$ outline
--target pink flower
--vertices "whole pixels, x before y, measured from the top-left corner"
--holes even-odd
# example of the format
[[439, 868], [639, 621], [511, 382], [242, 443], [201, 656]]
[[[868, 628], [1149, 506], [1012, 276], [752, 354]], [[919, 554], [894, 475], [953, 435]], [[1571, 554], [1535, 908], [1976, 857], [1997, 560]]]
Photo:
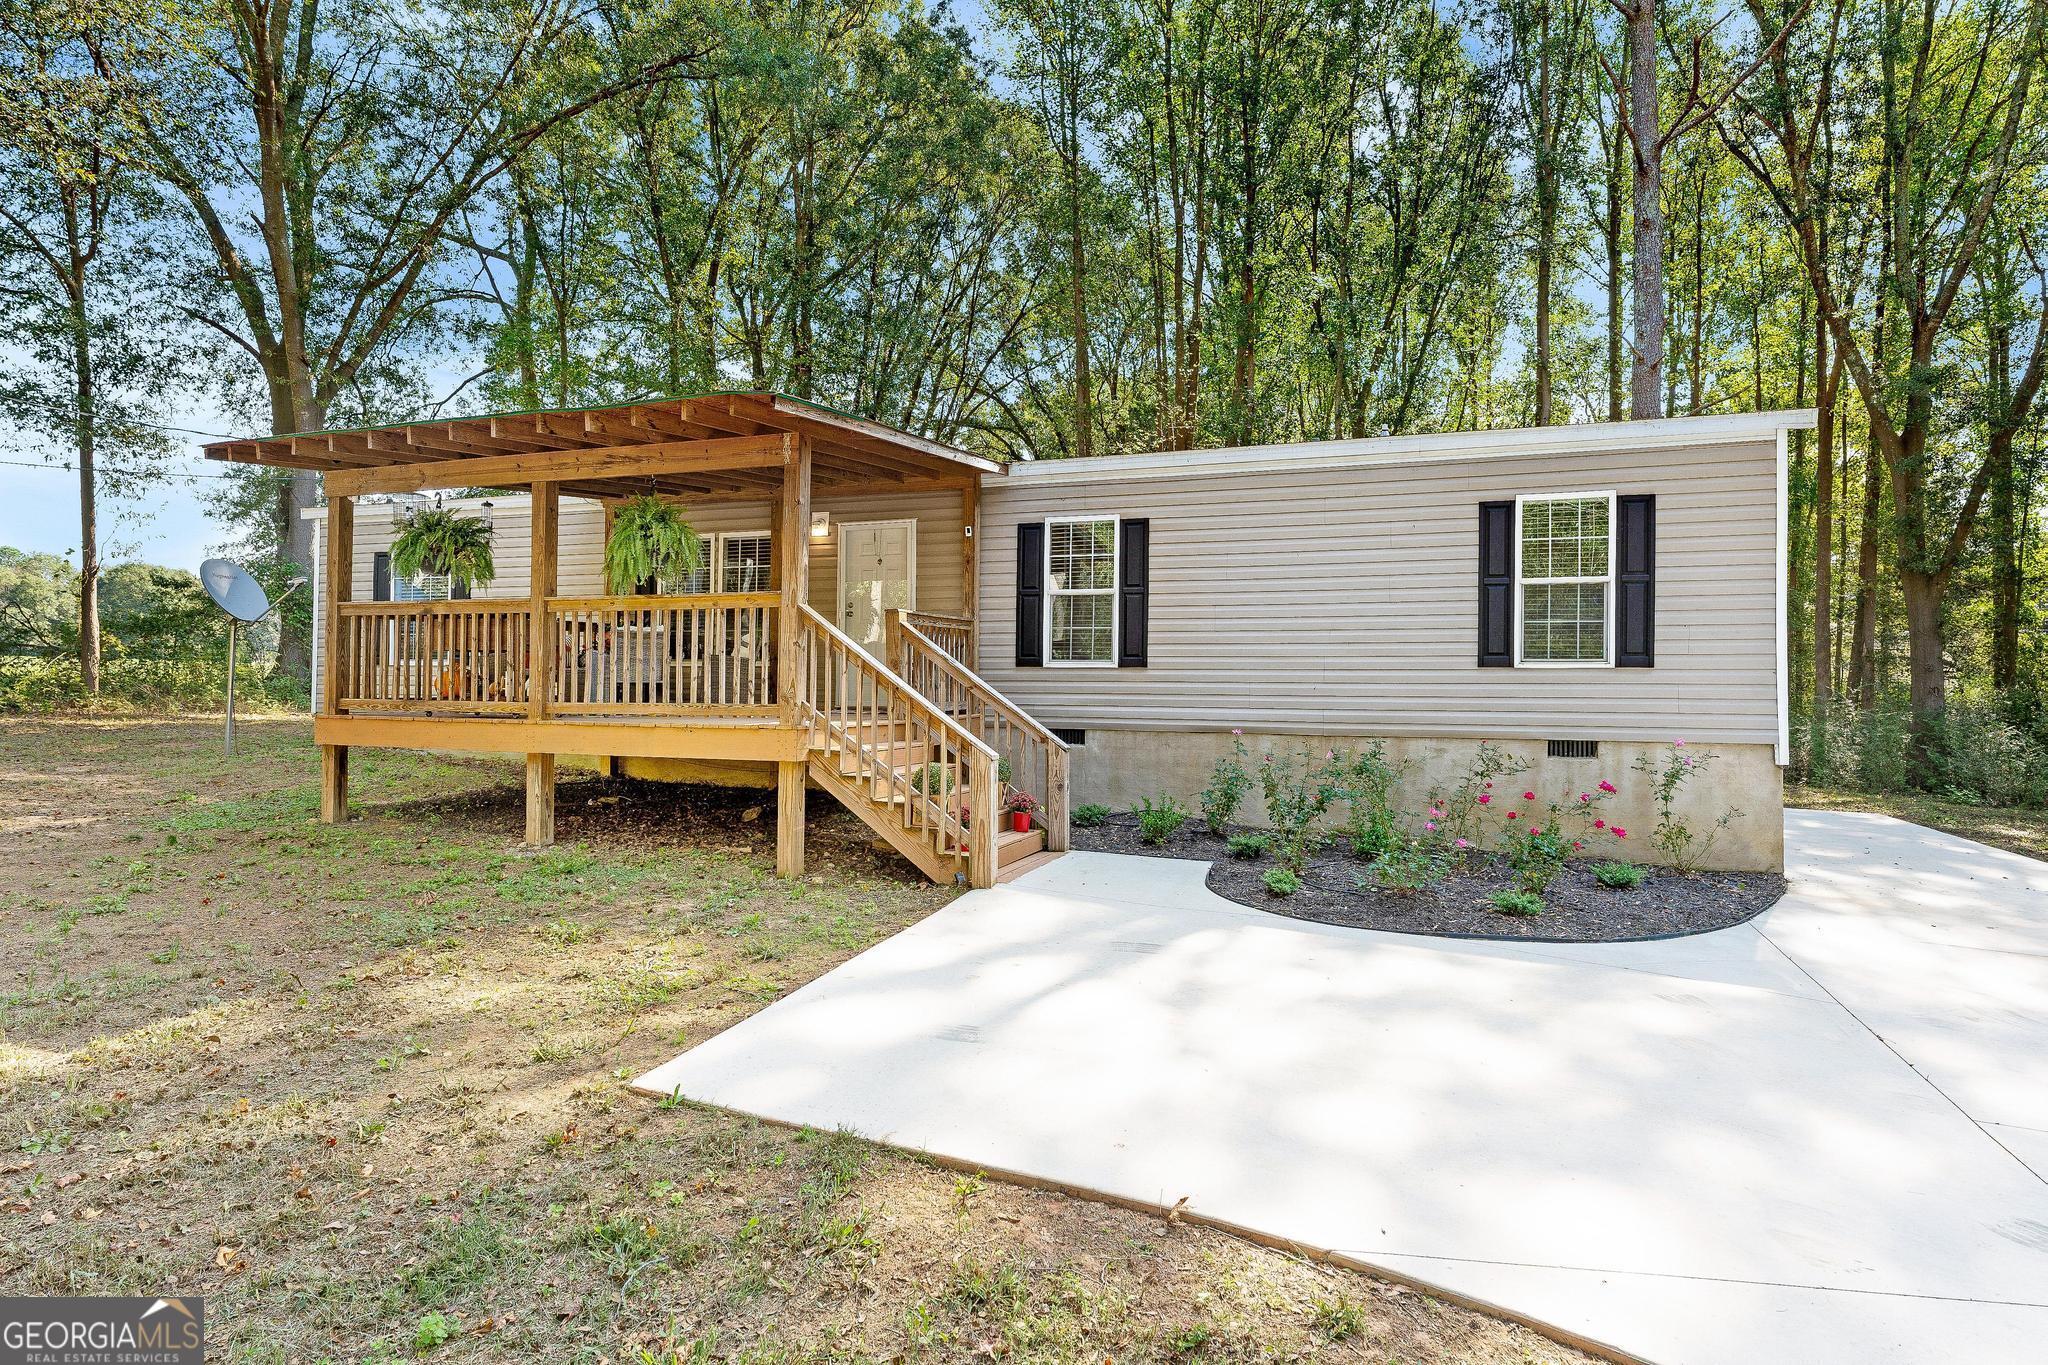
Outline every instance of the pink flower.
[[1685, 756], [1682, 760], [1683, 766], [1689, 768], [1693, 765], [1693, 761], [1689, 756]]
[[1608, 781], [1603, 780], [1597, 784], [1599, 789], [1605, 793], [1612, 794], [1616, 792], [1616, 787]]
[[1619, 826], [1614, 826], [1611, 831], [1615, 838], [1626, 838], [1626, 830]]
[[1606, 826], [1604, 819], [1596, 819], [1593, 823], [1593, 827], [1597, 829], [1604, 829]]
[[1486, 781], [1483, 785], [1485, 789], [1490, 790], [1493, 785], [1492, 781]]
[[1676, 748], [1684, 748], [1686, 745], [1686, 741], [1682, 738], [1673, 740], [1673, 746]]
[[1435, 821], [1426, 821], [1425, 826], [1426, 830], [1433, 832], [1437, 829], [1437, 825]]
[[1482, 805], [1489, 804], [1491, 800], [1491, 795], [1482, 793], [1477, 799], [1478, 803]]
[[1469, 841], [1461, 837], [1455, 840], [1456, 847], [1463, 849], [1470, 847]]
[[1518, 812], [1514, 811], [1509, 811], [1506, 816], [1509, 821], [1518, 818]]
[[1535, 793], [1532, 791], [1526, 791], [1523, 795], [1523, 799], [1532, 801], [1536, 799]]
[[1439, 819], [1444, 816], [1444, 812], [1440, 807], [1432, 806], [1429, 811], [1430, 817]]
[[1581, 803], [1589, 803], [1591, 799], [1590, 794], [1586, 793], [1582, 793], [1579, 799]]
[[1542, 830], [1540, 826], [1530, 826], [1529, 833], [1533, 836], [1542, 834]]
[[1233, 728], [1230, 733], [1234, 736], [1241, 736], [1245, 732], [1240, 728]]
[[1571, 845], [1575, 851], [1581, 850], [1583, 846], [1582, 842], [1578, 840], [1574, 840]]

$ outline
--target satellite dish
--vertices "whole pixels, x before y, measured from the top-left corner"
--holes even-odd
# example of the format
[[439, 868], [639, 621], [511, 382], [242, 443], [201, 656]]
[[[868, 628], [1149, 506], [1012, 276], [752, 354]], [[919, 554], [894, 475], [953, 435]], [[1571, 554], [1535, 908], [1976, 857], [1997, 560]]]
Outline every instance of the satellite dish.
[[[272, 610], [273, 606], [260, 584], [240, 566], [228, 560], [215, 558], [203, 561], [198, 575], [208, 595], [231, 618], [228, 641], [224, 745], [226, 753], [233, 754], [235, 693], [234, 688], [239, 625], [257, 623]], [[286, 588], [285, 598], [305, 583], [304, 577], [295, 577]]]
[[200, 579], [211, 600], [239, 623], [255, 623], [269, 612], [271, 604], [261, 585], [240, 566], [228, 560], [215, 558], [204, 561], [199, 572]]

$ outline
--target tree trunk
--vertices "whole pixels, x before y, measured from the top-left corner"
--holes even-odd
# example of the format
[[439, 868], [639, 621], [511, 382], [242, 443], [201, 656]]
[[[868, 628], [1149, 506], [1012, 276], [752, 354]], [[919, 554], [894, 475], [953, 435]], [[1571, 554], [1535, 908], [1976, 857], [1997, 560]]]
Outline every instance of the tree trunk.
[[1622, 233], [1623, 227], [1623, 201], [1627, 145], [1626, 110], [1619, 110], [1609, 149], [1604, 231], [1608, 278], [1606, 357], [1608, 396], [1608, 421], [1619, 422], [1624, 418], [1623, 314], [1624, 306]]
[[1916, 782], [1929, 782], [1936, 776], [1936, 757], [1930, 749], [1945, 707], [1945, 682], [1942, 609], [1946, 577], [1901, 565], [1898, 574], [1906, 611], [1908, 635], [1909, 698], [1912, 714], [1912, 749]]
[[1992, 683], [1995, 691], [2004, 692], [2018, 685], [2021, 576], [2019, 525], [2016, 509], [2013, 460], [2014, 431], [2001, 425], [1990, 432], [1987, 455], [1992, 467], [1989, 491], [1993, 560]]
[[1075, 417], [1075, 455], [1085, 459], [1093, 454], [1092, 437], [1093, 432], [1091, 359], [1086, 300], [1086, 265], [1079, 178], [1080, 168], [1077, 162], [1069, 164], [1070, 259], [1072, 279], [1071, 311], [1074, 349]]
[[1813, 570], [1813, 683], [1810, 748], [1813, 764], [1818, 766], [1824, 755], [1827, 711], [1832, 699], [1834, 668], [1832, 637], [1834, 457], [1834, 405], [1838, 372], [1830, 363], [1828, 322], [1816, 312], [1814, 349], [1817, 409]]
[[83, 267], [80, 263], [70, 292], [69, 320], [72, 337], [75, 391], [74, 442], [78, 467], [80, 530], [79, 562], [78, 653], [83, 689], [88, 697], [97, 698], [101, 687], [101, 635], [98, 593], [100, 570], [96, 522], [96, 453], [94, 372], [89, 321], [83, 294]]
[[1634, 221], [1632, 275], [1633, 307], [1633, 356], [1631, 372], [1631, 418], [1637, 421], [1662, 417], [1665, 354], [1664, 215], [1661, 200], [1663, 151], [1658, 97], [1656, 0], [1635, 0], [1627, 16], [1630, 76], [1629, 118], [1634, 148]]
[[1538, 233], [1535, 292], [1535, 426], [1547, 426], [1553, 423], [1551, 312], [1555, 247], [1556, 194], [1554, 173], [1539, 169], [1537, 177]]
[[1860, 709], [1868, 711], [1875, 707], [1877, 695], [1875, 649], [1879, 519], [1881, 514], [1882, 468], [1875, 450], [1866, 449], [1864, 456], [1864, 485], [1860, 520], [1855, 612], [1850, 661], [1849, 686]]

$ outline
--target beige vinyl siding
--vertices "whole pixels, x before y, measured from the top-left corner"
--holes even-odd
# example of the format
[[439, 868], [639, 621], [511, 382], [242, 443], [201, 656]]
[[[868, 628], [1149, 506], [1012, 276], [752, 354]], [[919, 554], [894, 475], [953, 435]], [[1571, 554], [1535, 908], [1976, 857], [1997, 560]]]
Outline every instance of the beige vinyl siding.
[[[914, 520], [916, 524], [916, 609], [944, 614], [963, 613], [963, 510], [961, 494], [952, 490], [910, 494], [882, 494], [813, 498], [813, 509], [827, 512], [832, 532], [827, 537], [810, 539], [810, 605], [836, 625], [839, 529], [843, 522]], [[686, 507], [692, 525], [702, 534], [773, 531], [777, 511], [772, 503], [718, 502]]]
[[[955, 615], [963, 612], [963, 508], [959, 492], [941, 491], [915, 494], [881, 494], [817, 499], [813, 507], [829, 513], [833, 534], [810, 542], [811, 603], [822, 615], [836, 620], [838, 525], [843, 521], [916, 520], [917, 606], [922, 610]], [[593, 500], [564, 498], [562, 502], [559, 535], [558, 593], [565, 596], [606, 595], [603, 562], [605, 531], [603, 505]], [[530, 502], [523, 493], [496, 498], [488, 514], [473, 502], [453, 504], [467, 515], [491, 516], [496, 579], [472, 590], [475, 598], [526, 598], [530, 590]], [[389, 550], [406, 507], [396, 504], [359, 504], [356, 510], [352, 594], [355, 601], [369, 601], [374, 594], [374, 555]], [[686, 508], [692, 524], [702, 533], [773, 530], [775, 510], [772, 504], [712, 502]], [[315, 565], [325, 564], [324, 513], [315, 519]], [[315, 594], [315, 640], [319, 639], [322, 594]]]
[[[1080, 482], [988, 479], [982, 497], [981, 673], [1046, 725], [1146, 730], [1248, 729], [1289, 733], [1516, 738], [1568, 737], [1773, 743], [1777, 737], [1776, 552], [1776, 443], [1771, 438], [1716, 445], [1427, 460], [1343, 469], [1268, 470]], [[1607, 489], [1657, 495], [1655, 668], [1479, 668], [1476, 663], [1478, 506], [1484, 500]], [[1020, 521], [1085, 513], [1151, 518], [1150, 666], [1137, 670], [1013, 666], [1017, 526]]]

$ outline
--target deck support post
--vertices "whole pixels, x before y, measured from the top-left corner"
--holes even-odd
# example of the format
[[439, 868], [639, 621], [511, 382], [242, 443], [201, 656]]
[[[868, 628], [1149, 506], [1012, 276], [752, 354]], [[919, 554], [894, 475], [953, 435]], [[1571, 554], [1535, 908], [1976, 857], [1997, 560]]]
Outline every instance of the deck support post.
[[[811, 449], [807, 438], [793, 434], [784, 437], [784, 462], [774, 543], [780, 601], [777, 632], [778, 648], [776, 691], [780, 725], [793, 730], [799, 726], [799, 702], [807, 678], [801, 609], [809, 600], [809, 538], [811, 475]], [[787, 878], [801, 877], [804, 867], [806, 762], [785, 760], [778, 762], [777, 844], [776, 875]]]
[[533, 847], [548, 847], [555, 841], [556, 754], [548, 753], [527, 753], [525, 767], [526, 789], [526, 820], [525, 843]]
[[547, 619], [548, 600], [557, 590], [559, 523], [559, 486], [551, 481], [531, 484], [531, 524], [529, 606], [530, 620], [528, 718], [537, 722], [548, 716], [558, 642]]
[[[330, 497], [325, 528], [325, 552], [321, 570], [321, 636], [320, 641], [319, 714], [326, 716], [338, 715], [345, 667], [343, 642], [345, 637], [339, 607], [352, 598], [354, 531], [354, 502], [349, 496]], [[348, 754], [346, 746], [323, 745], [320, 820], [329, 824], [345, 822], [349, 817], [347, 792]]]
[[802, 877], [805, 867], [806, 816], [805, 818], [807, 766], [803, 761], [783, 760], [777, 763], [776, 876], [784, 878]]

